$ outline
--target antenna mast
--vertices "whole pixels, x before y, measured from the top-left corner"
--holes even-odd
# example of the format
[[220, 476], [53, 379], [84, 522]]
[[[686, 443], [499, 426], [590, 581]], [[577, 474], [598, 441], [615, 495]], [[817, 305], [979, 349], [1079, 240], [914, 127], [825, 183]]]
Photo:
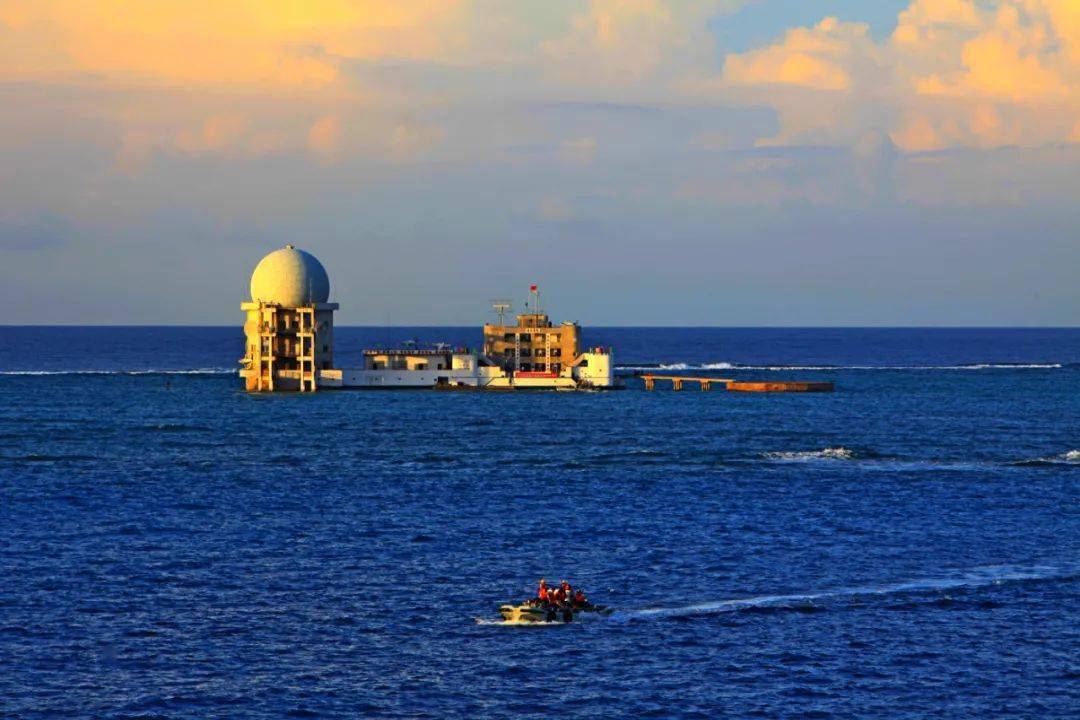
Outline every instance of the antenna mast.
[[505, 327], [505, 314], [511, 309], [512, 305], [510, 301], [506, 300], [494, 300], [491, 304], [494, 311], [498, 314], [499, 320], [499, 327]]

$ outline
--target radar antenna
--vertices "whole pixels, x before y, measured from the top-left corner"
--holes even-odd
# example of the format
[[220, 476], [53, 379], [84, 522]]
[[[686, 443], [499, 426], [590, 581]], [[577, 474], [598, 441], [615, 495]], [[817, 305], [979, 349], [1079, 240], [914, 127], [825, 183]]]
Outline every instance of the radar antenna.
[[500, 300], [491, 301], [491, 305], [494, 311], [498, 314], [500, 327], [505, 327], [505, 315], [512, 307], [512, 303], [508, 300]]

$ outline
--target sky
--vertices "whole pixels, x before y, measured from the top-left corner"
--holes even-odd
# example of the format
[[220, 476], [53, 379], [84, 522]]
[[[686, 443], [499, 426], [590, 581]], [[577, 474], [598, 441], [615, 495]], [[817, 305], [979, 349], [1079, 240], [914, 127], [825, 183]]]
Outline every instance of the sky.
[[329, 271], [340, 324], [477, 325], [492, 318], [489, 301], [508, 297], [520, 306], [531, 283], [538, 283], [554, 318], [596, 325], [836, 326], [1080, 325], [1080, 8], [1078, 0], [383, 0], [0, 0], [0, 295], [6, 324], [239, 324], [250, 272], [263, 255], [290, 242], [317, 255]]

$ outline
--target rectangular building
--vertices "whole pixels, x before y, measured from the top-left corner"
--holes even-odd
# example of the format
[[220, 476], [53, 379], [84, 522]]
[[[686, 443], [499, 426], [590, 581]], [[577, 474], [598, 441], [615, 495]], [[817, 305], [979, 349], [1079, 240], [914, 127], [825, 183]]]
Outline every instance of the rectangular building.
[[548, 373], [557, 375], [566, 367], [572, 364], [578, 356], [580, 327], [575, 323], [565, 322], [555, 327], [545, 313], [518, 314], [516, 326], [484, 324], [484, 355], [504, 370], [526, 373]]

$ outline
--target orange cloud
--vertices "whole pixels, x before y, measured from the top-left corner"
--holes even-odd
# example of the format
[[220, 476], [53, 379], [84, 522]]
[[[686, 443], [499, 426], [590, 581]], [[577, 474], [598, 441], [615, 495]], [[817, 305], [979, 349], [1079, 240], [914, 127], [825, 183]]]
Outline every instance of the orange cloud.
[[191, 153], [196, 153], [222, 151], [232, 146], [243, 134], [246, 124], [243, 118], [236, 116], [215, 116], [205, 120], [199, 132], [183, 131], [176, 136], [175, 147], [182, 152]]
[[587, 7], [571, 15], [569, 32], [542, 42], [539, 47], [547, 61], [546, 68], [564, 81], [617, 85], [641, 82], [666, 68], [679, 72], [696, 63], [707, 61], [712, 42], [705, 21], [718, 14], [735, 11], [749, 0], [589, 0]]
[[0, 0], [0, 19], [9, 29], [0, 46], [0, 77], [11, 79], [61, 78], [87, 73], [113, 79], [188, 84], [265, 84], [295, 86], [319, 86], [334, 82], [339, 76], [338, 60], [342, 58], [428, 58], [444, 49], [445, 27], [453, 24], [462, 3], [454, 0], [440, 2], [357, 0], [232, 0], [188, 0], [184, 2], [131, 2], [123, 0]]
[[332, 161], [336, 158], [341, 142], [341, 121], [336, 115], [328, 115], [321, 118], [312, 125], [308, 133], [308, 145], [311, 151], [319, 158], [324, 161]]
[[1022, 101], [1067, 94], [1068, 90], [1059, 73], [1060, 59], [1051, 44], [1052, 29], [1035, 14], [1025, 23], [1016, 7], [1005, 6], [979, 26], [975, 26], [973, 36], [965, 40], [957, 38], [929, 39], [910, 48], [907, 52], [922, 52], [932, 48], [948, 59], [958, 56], [958, 69], [945, 69], [944, 73], [913, 79], [916, 91], [923, 94], [997, 97]]
[[934, 43], [937, 37], [953, 28], [970, 28], [979, 26], [979, 19], [974, 3], [969, 0], [914, 0], [910, 6], [899, 14], [897, 27], [893, 36], [893, 42], [910, 45]]
[[[1080, 105], [1080, 3], [1075, 0], [914, 0], [899, 16], [896, 30], [888, 40], [874, 43], [863, 26], [827, 18], [815, 27], [791, 29], [774, 45], [726, 57], [723, 78], [728, 87], [762, 87], [762, 92], [749, 94], [752, 101], [772, 104], [780, 114], [782, 129], [776, 141], [823, 140], [823, 128], [816, 118], [833, 111], [833, 141], [854, 142], [865, 123], [886, 124], [896, 144], [908, 151], [936, 150], [955, 145], [992, 147], [1010, 144], [1035, 145], [1067, 139]], [[809, 95], [805, 91], [840, 91], [851, 99], [843, 105]], [[789, 87], [792, 91], [764, 88]]]
[[821, 90], [849, 90], [852, 82], [848, 69], [850, 57], [858, 47], [868, 42], [868, 26], [860, 23], [842, 23], [830, 16], [813, 28], [800, 28], [789, 30], [782, 42], [772, 46], [743, 54], [729, 55], [726, 60], [723, 73], [724, 81], [733, 84], [785, 84]]
[[674, 19], [670, 7], [659, 0], [631, 0], [625, 3], [614, 0], [592, 0], [587, 9], [572, 18], [572, 31], [564, 37], [546, 42], [542, 48], [549, 56], [570, 68], [572, 72], [590, 72], [609, 79], [633, 80], [650, 71], [660, 60], [664, 46], [673, 33]]
[[1080, 4], [1074, 0], [1042, 0], [1042, 4], [1056, 35], [1060, 39], [1071, 62], [1080, 64]]

